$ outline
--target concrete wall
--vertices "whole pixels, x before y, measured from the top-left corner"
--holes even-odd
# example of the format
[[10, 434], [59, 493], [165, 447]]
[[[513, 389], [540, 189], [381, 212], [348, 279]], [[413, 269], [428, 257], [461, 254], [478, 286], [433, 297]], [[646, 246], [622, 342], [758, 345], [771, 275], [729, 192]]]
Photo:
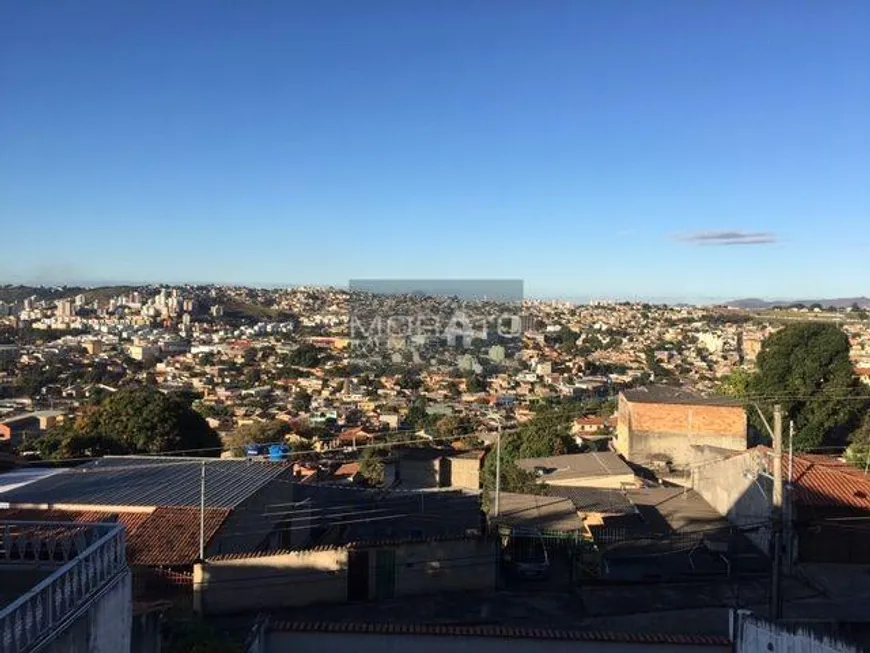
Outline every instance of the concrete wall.
[[[715, 510], [728, 519], [730, 523], [739, 526], [747, 526], [763, 523], [770, 519], [772, 483], [768, 477], [758, 475], [762, 464], [758, 453], [753, 450], [721, 460], [697, 463], [692, 472], [691, 485]], [[745, 534], [763, 553], [768, 554], [770, 531], [766, 526], [756, 531], [750, 531]]]
[[656, 457], [665, 456], [677, 467], [685, 467], [691, 464], [693, 457], [692, 446], [708, 446], [735, 451], [741, 451], [746, 449], [746, 438], [719, 435], [690, 435], [677, 433], [643, 432], [631, 430], [630, 439], [630, 452], [626, 457], [635, 462], [648, 462]]
[[50, 642], [44, 647], [40, 649], [40, 653], [129, 653], [131, 649], [132, 607], [132, 584], [130, 571], [120, 575], [82, 612], [71, 620], [69, 624]]
[[[493, 590], [496, 586], [497, 562], [497, 549], [495, 540], [462, 540], [408, 544], [396, 547], [396, 596], [471, 590]], [[373, 592], [376, 584], [376, 571], [373, 571], [370, 587]], [[369, 557], [374, 570], [376, 555]]]
[[[194, 568], [194, 604], [203, 614], [216, 614], [305, 605], [316, 603], [342, 603], [348, 599], [348, 550], [343, 548], [293, 552], [229, 560], [214, 560]], [[431, 593], [495, 589], [497, 572], [497, 544], [495, 540], [471, 539], [436, 541], [368, 548], [368, 579], [369, 599], [378, 597], [379, 583], [378, 550], [391, 550], [395, 552], [393, 596], [421, 595]]]
[[480, 473], [483, 461], [479, 458], [464, 458], [452, 457], [447, 459], [450, 469], [450, 487], [460, 489], [479, 490], [481, 486], [480, 481]]
[[408, 489], [417, 489], [447, 487], [474, 490], [480, 490], [480, 480], [481, 460], [476, 458], [443, 457], [430, 460], [401, 459], [397, 462], [402, 487]]
[[359, 653], [440, 653], [447, 651], [454, 653], [670, 653], [677, 650], [681, 653], [730, 653], [730, 646], [654, 644], [576, 641], [538, 638], [509, 638], [489, 637], [361, 634], [273, 632], [267, 634], [264, 653], [320, 653], [324, 651], [352, 651]]
[[161, 627], [162, 615], [160, 612], [154, 611], [133, 616], [132, 629], [132, 640], [131, 653], [160, 653], [161, 649]]
[[229, 560], [216, 560], [194, 567], [194, 604], [205, 614], [217, 614], [261, 609], [304, 605], [321, 602], [330, 603], [347, 601], [347, 573], [348, 551], [342, 547], [338, 549], [310, 550]]
[[859, 648], [800, 628], [789, 629], [757, 618], [751, 615], [741, 614], [738, 618], [734, 646], [735, 653], [816, 653], [859, 653]]
[[743, 407], [641, 403], [629, 401], [620, 394], [618, 412], [617, 435], [613, 443], [618, 452], [630, 460], [638, 462], [648, 462], [654, 455], [667, 456], [676, 466], [686, 466], [692, 461], [692, 445], [704, 445], [733, 450], [745, 450], [747, 443], [747, 420]]
[[417, 460], [407, 458], [398, 460], [399, 474], [402, 488], [409, 489], [413, 489], [436, 488], [441, 486], [440, 480], [441, 458], [436, 458], [429, 460]]
[[231, 513], [211, 542], [207, 550], [207, 556], [223, 554], [249, 552], [255, 550], [262, 541], [269, 537], [270, 531], [275, 531], [273, 539], [269, 544], [274, 548], [290, 548], [306, 544], [309, 536], [310, 520], [311, 513], [306, 512], [303, 506], [293, 505], [294, 496], [290, 470], [287, 475], [272, 481], [241, 504]]

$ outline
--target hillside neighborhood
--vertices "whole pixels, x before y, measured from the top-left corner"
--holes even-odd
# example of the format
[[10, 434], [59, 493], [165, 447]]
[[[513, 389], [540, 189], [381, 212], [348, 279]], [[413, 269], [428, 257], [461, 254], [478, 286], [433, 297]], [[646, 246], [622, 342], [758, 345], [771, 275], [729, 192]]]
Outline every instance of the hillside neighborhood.
[[[622, 632], [651, 631], [649, 644], [683, 643], [699, 650], [730, 650], [735, 632], [728, 610], [749, 610], [772, 623], [784, 620], [812, 629], [822, 622], [846, 642], [867, 643], [866, 619], [854, 601], [864, 584], [843, 585], [870, 561], [870, 480], [862, 463], [870, 451], [870, 325], [861, 306], [829, 311], [794, 306], [779, 317], [728, 307], [674, 307], [624, 303], [577, 305], [525, 301], [497, 307], [501, 314], [516, 312], [520, 333], [456, 330], [461, 343], [442, 343], [442, 332], [391, 334], [366, 341], [365, 357], [349, 328], [361, 296], [355, 291], [309, 288], [272, 291], [221, 287], [145, 287], [121, 291], [45, 289], [1, 304], [2, 335], [0, 519], [5, 523], [0, 550], [25, 575], [28, 559], [71, 560], [80, 552], [73, 523], [123, 544], [133, 603], [133, 651], [166, 641], [166, 624], [206, 623], [216, 637], [330, 644], [333, 630], [298, 624], [370, 622], [373, 605], [384, 622], [413, 624], [428, 609], [428, 622], [487, 629], [489, 638], [545, 626], [578, 638], [586, 631], [605, 632], [595, 642], [616, 647]], [[775, 357], [792, 360], [804, 345], [829, 362], [828, 386], [795, 386]], [[453, 302], [413, 294], [400, 300], [428, 316], [456, 312]], [[556, 601], [544, 613], [533, 606], [544, 595]], [[17, 583], [9, 583], [3, 600], [14, 605]], [[469, 300], [462, 315], [490, 306]]]

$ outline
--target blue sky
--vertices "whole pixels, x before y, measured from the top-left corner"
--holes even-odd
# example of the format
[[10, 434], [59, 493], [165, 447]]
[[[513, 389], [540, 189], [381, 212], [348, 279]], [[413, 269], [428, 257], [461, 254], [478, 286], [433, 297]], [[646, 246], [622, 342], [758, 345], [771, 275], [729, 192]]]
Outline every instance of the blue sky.
[[0, 263], [0, 282], [188, 281], [345, 284], [352, 278], [523, 278], [529, 295], [557, 297], [641, 297], [694, 299], [870, 295], [870, 3], [860, 0], [793, 2], [421, 0], [198, 1], [32, 0], [0, 3], [0, 223], [6, 248]]

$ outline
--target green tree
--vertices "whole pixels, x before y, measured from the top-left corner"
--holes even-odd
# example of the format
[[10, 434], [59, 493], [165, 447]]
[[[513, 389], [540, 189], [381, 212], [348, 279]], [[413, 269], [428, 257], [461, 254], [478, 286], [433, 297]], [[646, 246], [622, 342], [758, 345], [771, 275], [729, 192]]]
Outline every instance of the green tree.
[[426, 399], [421, 397], [416, 400], [410, 407], [407, 415], [405, 416], [404, 423], [406, 427], [415, 429], [422, 427], [425, 422], [428, 415], [426, 408]]
[[735, 398], [743, 398], [748, 394], [750, 384], [752, 381], [752, 374], [744, 369], [738, 369], [722, 379], [718, 389], [718, 394]]
[[180, 396], [167, 395], [150, 386], [124, 388], [114, 393], [100, 406], [97, 420], [98, 434], [118, 440], [131, 452], [142, 452], [153, 453], [192, 449], [217, 448], [212, 455], [219, 454], [220, 440], [215, 431], [209, 427], [204, 418], [192, 408], [188, 399]]
[[[504, 492], [511, 492], [529, 494], [544, 494], [546, 490], [546, 485], [537, 483], [535, 474], [522, 469], [516, 465], [516, 459], [515, 455], [503, 449], [500, 466], [501, 483], [500, 490]], [[488, 510], [492, 504], [492, 495], [495, 489], [496, 469], [496, 452], [493, 448], [486, 456], [481, 473], [484, 492], [484, 508]]]
[[294, 366], [306, 368], [315, 368], [319, 366], [321, 362], [321, 351], [315, 345], [306, 342], [301, 344], [293, 351], [288, 354], [286, 358], [287, 363]]
[[112, 454], [156, 453], [188, 450], [203, 450], [202, 455], [219, 455], [221, 446], [217, 433], [209, 427], [204, 418], [191, 407], [190, 398], [182, 395], [166, 395], [153, 386], [127, 386], [110, 395], [99, 405], [86, 406], [74, 423], [66, 424], [44, 436], [37, 445], [44, 456], [58, 458]]
[[360, 473], [369, 485], [376, 487], [383, 486], [385, 475], [385, 466], [381, 455], [375, 448], [365, 449], [360, 461]]
[[[795, 449], [805, 451], [825, 445], [845, 444], [847, 437], [858, 425], [867, 409], [868, 400], [860, 400], [869, 393], [861, 384], [849, 357], [850, 347], [848, 336], [836, 325], [829, 323], [810, 322], [789, 325], [765, 339], [756, 361], [758, 370], [748, 385], [748, 396], [758, 403], [767, 414], [768, 422], [772, 419], [772, 404], [782, 404], [785, 419], [795, 422]], [[763, 432], [759, 417], [750, 410], [751, 419], [758, 430]]]
[[846, 451], [846, 457], [847, 461], [865, 469], [870, 468], [870, 410], [865, 415], [860, 426], [850, 435], [850, 444]]
[[468, 417], [463, 415], [448, 415], [438, 420], [436, 424], [436, 430], [441, 438], [446, 438], [457, 437], [471, 433], [473, 430], [473, 425]]
[[466, 377], [466, 388], [469, 393], [477, 393], [486, 392], [487, 388], [486, 379], [479, 375], [473, 374]]
[[298, 413], [307, 412], [310, 410], [312, 400], [312, 396], [308, 391], [301, 389], [295, 394], [292, 406], [294, 411]]
[[241, 425], [224, 439], [224, 445], [237, 456], [244, 455], [247, 445], [256, 444], [269, 444], [283, 442], [285, 438], [292, 430], [291, 424], [280, 420], [264, 421]]
[[422, 387], [423, 383], [418, 372], [407, 370], [401, 376], [398, 381], [399, 387], [405, 390], [417, 390]]
[[[569, 433], [573, 418], [588, 407], [578, 401], [545, 408], [528, 423], [515, 432], [507, 433], [502, 436], [501, 475], [501, 489], [505, 491], [527, 493], [545, 493], [545, 486], [537, 482], [535, 475], [522, 469], [515, 464], [517, 459], [553, 456], [576, 452], [577, 447]], [[495, 451], [490, 451], [486, 458], [482, 472], [482, 484], [486, 494], [490, 494], [495, 488]]]

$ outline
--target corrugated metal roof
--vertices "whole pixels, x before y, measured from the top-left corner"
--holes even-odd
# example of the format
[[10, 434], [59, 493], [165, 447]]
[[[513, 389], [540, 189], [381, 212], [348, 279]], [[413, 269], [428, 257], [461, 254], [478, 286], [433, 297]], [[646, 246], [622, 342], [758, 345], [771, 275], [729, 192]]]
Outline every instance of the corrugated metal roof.
[[552, 485], [547, 487], [548, 495], [566, 498], [572, 502], [576, 510], [582, 513], [599, 513], [609, 515], [630, 515], [635, 513], [635, 507], [622, 490], [562, 486], [558, 485]]
[[583, 524], [572, 502], [567, 499], [561, 497], [502, 492], [499, 497], [500, 503], [500, 511], [498, 516], [492, 517], [492, 521], [496, 524], [509, 526], [515, 528], [525, 528], [538, 530], [571, 532], [582, 530]]
[[61, 469], [31, 468], [16, 468], [0, 474], [0, 494], [36, 481], [42, 478], [50, 476], [65, 471]]
[[518, 459], [516, 463], [520, 468], [529, 471], [546, 470], [542, 472], [543, 479], [560, 479], [566, 481], [572, 479], [583, 479], [616, 475], [621, 476], [633, 476], [633, 471], [622, 459], [619, 455], [613, 452], [592, 452], [547, 457]]
[[104, 458], [25, 485], [0, 494], [0, 505], [39, 504], [126, 506], [200, 506], [201, 472], [204, 462], [206, 473], [206, 506], [213, 508], [233, 508], [271, 481], [284, 475], [289, 479], [293, 474], [287, 465], [249, 460], [222, 460], [218, 459], [134, 457], [121, 456]]

